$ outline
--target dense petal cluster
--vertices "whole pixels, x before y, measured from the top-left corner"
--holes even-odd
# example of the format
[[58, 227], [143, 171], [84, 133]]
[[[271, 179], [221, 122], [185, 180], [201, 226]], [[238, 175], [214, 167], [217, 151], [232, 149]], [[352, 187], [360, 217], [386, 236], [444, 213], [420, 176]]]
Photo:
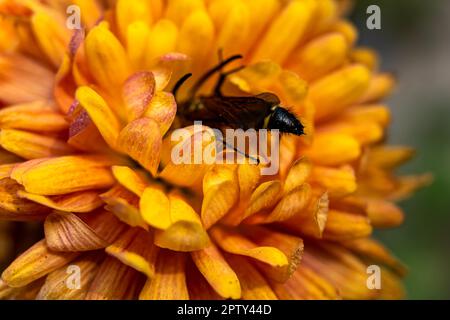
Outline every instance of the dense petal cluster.
[[[23, 253], [4, 270], [0, 281], [0, 298], [55, 299], [335, 299], [399, 298], [404, 294], [400, 280], [405, 268], [380, 244], [370, 237], [373, 229], [399, 226], [404, 214], [394, 203], [429, 181], [429, 176], [397, 177], [393, 170], [414, 154], [410, 148], [386, 146], [383, 139], [391, 116], [388, 108], [379, 101], [391, 92], [395, 82], [392, 76], [379, 70], [376, 52], [355, 46], [358, 31], [344, 18], [350, 1], [326, 0], [160, 0], [74, 1], [2, 0], [0, 6], [0, 220], [42, 221], [46, 237]], [[195, 80], [216, 64], [219, 48], [225, 56], [243, 54], [246, 68], [230, 77], [223, 88], [229, 95], [272, 92], [305, 124], [305, 136], [282, 135], [279, 174], [263, 177], [257, 164], [179, 164], [172, 162], [170, 132], [181, 125], [171, 88], [182, 75], [191, 71]], [[73, 4], [80, 7], [82, 29], [70, 30], [66, 25], [66, 7]], [[382, 272], [381, 290], [367, 287], [367, 265], [379, 265]], [[69, 266], [77, 266], [83, 275], [77, 291], [66, 284]], [[180, 92], [181, 100], [190, 89], [188, 84]], [[190, 127], [194, 141], [199, 134]], [[206, 84], [204, 91], [210, 90], [212, 83]]]

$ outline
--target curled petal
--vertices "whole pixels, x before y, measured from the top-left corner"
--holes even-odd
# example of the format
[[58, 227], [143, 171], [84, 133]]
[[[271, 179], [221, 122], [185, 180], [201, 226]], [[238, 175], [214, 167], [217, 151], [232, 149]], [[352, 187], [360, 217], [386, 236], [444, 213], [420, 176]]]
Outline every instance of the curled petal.
[[329, 239], [337, 240], [338, 239], [347, 239], [365, 237], [369, 236], [372, 232], [372, 227], [367, 217], [355, 214], [333, 210], [330, 210], [328, 213], [327, 223], [324, 232], [324, 238]]
[[334, 197], [339, 198], [350, 194], [356, 191], [357, 186], [355, 174], [353, 169], [349, 166], [345, 166], [340, 168], [322, 167], [318, 166], [314, 166], [312, 172], [310, 179], [311, 183], [316, 183], [328, 190], [330, 197]]
[[158, 251], [158, 248], [153, 243], [153, 238], [152, 234], [139, 228], [131, 228], [123, 234], [112, 244], [106, 248], [106, 252], [132, 268], [145, 274], [150, 279], [154, 277], [155, 271], [155, 263]]
[[154, 185], [146, 188], [143, 192], [141, 196], [139, 205], [141, 214], [143, 219], [150, 225], [156, 228], [164, 230], [170, 227], [172, 223], [171, 215], [170, 210], [170, 203], [169, 198], [161, 187]]
[[211, 235], [215, 242], [225, 251], [234, 254], [242, 255], [253, 258], [274, 267], [282, 267], [288, 265], [288, 259], [284, 253], [275, 247], [265, 246], [259, 246], [231, 229], [223, 227], [216, 226], [211, 229]]
[[312, 165], [310, 161], [306, 158], [302, 158], [294, 162], [294, 163], [289, 170], [285, 180], [284, 187], [284, 193], [288, 193], [297, 187], [302, 185], [305, 183], [311, 172]]
[[265, 209], [270, 209], [274, 207], [282, 195], [282, 184], [276, 180], [265, 182], [259, 185], [253, 193], [250, 199], [249, 205], [245, 211], [244, 217], [248, 217]]
[[159, 91], [161, 92], [156, 92], [147, 107], [144, 113], [144, 116], [149, 117], [155, 120], [158, 124], [160, 128], [161, 134], [163, 137], [171, 126], [176, 114], [177, 110], [177, 105], [174, 97], [172, 93], [165, 92]]

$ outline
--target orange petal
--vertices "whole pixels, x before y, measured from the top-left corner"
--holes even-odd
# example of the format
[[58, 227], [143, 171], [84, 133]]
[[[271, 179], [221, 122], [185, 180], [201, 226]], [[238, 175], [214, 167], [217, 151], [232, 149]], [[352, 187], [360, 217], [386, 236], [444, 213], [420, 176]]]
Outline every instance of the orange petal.
[[340, 168], [322, 167], [318, 166], [314, 166], [311, 174], [310, 181], [319, 185], [328, 190], [330, 197], [336, 197], [336, 198], [345, 196], [355, 192], [357, 187], [355, 174], [353, 169], [349, 166], [345, 166]]
[[11, 173], [11, 178], [22, 184], [27, 192], [43, 195], [58, 195], [87, 190], [105, 188], [110, 186], [115, 182], [110, 170], [104, 166], [114, 164], [109, 158], [101, 156], [62, 156], [64, 157], [38, 159], [25, 162], [15, 167]]
[[259, 185], [253, 193], [250, 199], [250, 202], [245, 212], [244, 216], [247, 217], [266, 209], [270, 209], [274, 207], [282, 195], [282, 184], [276, 180], [265, 182]]
[[239, 280], [218, 249], [214, 244], [210, 244], [207, 248], [197, 251], [191, 252], [191, 257], [199, 270], [218, 294], [225, 298], [238, 299], [241, 297], [241, 290]]
[[112, 244], [128, 227], [127, 225], [123, 223], [112, 213], [108, 211], [104, 210], [97, 210], [97, 211], [85, 214], [82, 214], [78, 216], [100, 237], [105, 240], [108, 244]]
[[119, 135], [120, 127], [119, 121], [104, 99], [92, 89], [88, 87], [79, 87], [76, 92], [76, 99], [87, 112], [106, 142], [111, 148], [115, 149], [116, 145], [116, 141]]
[[205, 175], [203, 181], [203, 186], [204, 198], [202, 204], [202, 210], [201, 215], [203, 224], [207, 230], [210, 227], [223, 217], [236, 203], [239, 197], [239, 186], [236, 173], [234, 169], [228, 166], [221, 166], [215, 165]]
[[156, 175], [160, 160], [160, 156], [162, 145], [162, 139], [158, 124], [150, 118], [145, 117], [133, 121], [126, 126], [120, 133], [118, 139], [118, 146], [122, 152], [127, 153], [132, 158], [138, 162], [154, 176]]
[[388, 201], [378, 200], [369, 200], [367, 208], [367, 214], [371, 224], [372, 225], [377, 228], [387, 228], [400, 226], [403, 222], [405, 217], [403, 211], [398, 206], [393, 203]]
[[312, 101], [316, 106], [316, 113], [315, 117], [320, 120], [328, 117], [341, 111], [353, 103], [357, 102], [367, 89], [369, 85], [371, 75], [369, 70], [364, 66], [355, 64], [345, 67], [342, 69], [330, 74], [311, 85], [309, 93]]
[[155, 275], [153, 279], [149, 279], [140, 293], [139, 299], [144, 300], [189, 300], [189, 295], [186, 283], [185, 267], [186, 263], [186, 255], [182, 253], [178, 253], [165, 250], [161, 250], [158, 256]]
[[277, 297], [270, 287], [268, 283], [263, 276], [259, 273], [257, 269], [250, 264], [245, 258], [233, 255], [226, 255], [226, 259], [232, 268], [236, 273], [239, 279], [241, 285], [242, 291], [242, 299], [247, 300], [277, 300]]
[[294, 59], [289, 66], [295, 71], [304, 79], [311, 81], [323, 76], [341, 66], [347, 58], [349, 46], [345, 38], [341, 33], [333, 32], [314, 39], [301, 48], [302, 49], [293, 54]]
[[143, 273], [149, 278], [153, 278], [155, 273], [155, 264], [158, 248], [152, 244], [153, 238], [152, 234], [139, 228], [132, 228], [123, 234], [112, 244], [106, 248], [106, 252], [132, 268]]
[[262, 60], [266, 59], [281, 63], [287, 58], [289, 54], [295, 47], [305, 34], [305, 33], [313, 15], [316, 3], [308, 0], [306, 1], [293, 1], [286, 5], [283, 10], [275, 19], [260, 41], [257, 49], [252, 59], [254, 61]]
[[100, 266], [96, 275], [86, 295], [85, 300], [131, 300], [136, 299], [143, 282], [143, 276], [137, 271], [129, 267], [112, 257], [107, 257]]
[[355, 214], [333, 210], [330, 210], [328, 213], [327, 223], [324, 232], [324, 238], [333, 240], [357, 238], [369, 236], [372, 232], [372, 228], [369, 221], [367, 217]]
[[89, 212], [94, 210], [101, 206], [103, 203], [98, 195], [98, 192], [94, 191], [85, 191], [72, 193], [70, 194], [52, 197], [43, 196], [22, 191], [18, 191], [17, 195], [22, 198], [27, 199], [42, 205], [56, 210], [68, 212]]
[[155, 78], [151, 72], [138, 72], [129, 77], [124, 84], [122, 91], [122, 95], [127, 113], [128, 121], [132, 121], [136, 119], [141, 117], [149, 104], [150, 103], [155, 92]]
[[34, 102], [7, 107], [0, 110], [0, 127], [3, 129], [20, 129], [44, 132], [55, 132], [63, 130], [67, 128], [68, 124], [64, 116], [56, 110], [45, 101], [38, 101]]
[[309, 176], [310, 175], [312, 166], [310, 161], [306, 158], [301, 158], [294, 162], [289, 170], [285, 180], [284, 187], [284, 193], [288, 193], [294, 189], [304, 184]]
[[35, 220], [43, 220], [51, 210], [48, 208], [31, 201], [19, 197], [17, 193], [23, 189], [22, 187], [13, 180], [6, 178], [0, 180], [0, 218], [3, 220], [22, 221]]
[[144, 177], [140, 176], [137, 172], [129, 167], [125, 166], [112, 166], [112, 172], [117, 181], [128, 190], [132, 192], [138, 196], [141, 196], [145, 189], [148, 183], [144, 179]]
[[307, 207], [301, 212], [290, 219], [282, 222], [282, 225], [289, 230], [317, 238], [321, 238], [326, 224], [329, 208], [329, 201], [327, 192], [319, 192], [315, 191]]
[[95, 250], [104, 248], [108, 245], [106, 241], [97, 235], [94, 230], [74, 214], [66, 212], [61, 212], [59, 213], [52, 213], [46, 218], [44, 226], [46, 240], [48, 248], [55, 251], [69, 251], [74, 252]]
[[312, 146], [306, 150], [305, 155], [315, 163], [327, 166], [336, 166], [348, 163], [358, 158], [361, 154], [361, 147], [358, 141], [351, 136], [342, 134], [324, 133], [316, 133]]
[[149, 103], [144, 113], [144, 116], [149, 117], [156, 121], [160, 128], [161, 135], [164, 136], [171, 126], [176, 114], [177, 110], [177, 105], [173, 94], [166, 92], [159, 91], [155, 93], [153, 97]]
[[260, 179], [260, 169], [258, 166], [249, 164], [242, 164], [238, 166], [237, 173], [239, 182], [240, 198], [243, 199], [249, 198], [257, 186]]
[[311, 188], [307, 183], [294, 189], [287, 194], [281, 199], [273, 210], [268, 214], [257, 214], [252, 216], [244, 222], [246, 223], [255, 224], [270, 223], [287, 220], [299, 213], [307, 206], [310, 200], [311, 196]]
[[359, 103], [363, 103], [373, 102], [388, 97], [393, 90], [395, 86], [396, 82], [395, 78], [390, 74], [378, 74], [373, 77], [367, 90], [364, 95], [360, 98]]
[[193, 251], [205, 248], [209, 243], [209, 237], [202, 225], [199, 216], [189, 204], [184, 200], [182, 196], [174, 192], [169, 194], [170, 208], [170, 213], [171, 225], [163, 231], [157, 230], [155, 234], [155, 244], [160, 247], [170, 249], [176, 251]]
[[65, 265], [77, 257], [78, 253], [70, 253], [54, 252], [50, 250], [46, 244], [45, 240], [41, 240], [22, 254], [11, 263], [2, 274], [2, 278], [9, 287], [21, 287], [26, 285]]
[[84, 300], [87, 292], [97, 272], [102, 256], [96, 252], [94, 253], [83, 256], [72, 262], [70, 266], [74, 266], [78, 267], [81, 274], [80, 281], [80, 288], [69, 288], [68, 283], [72, 274], [70, 272], [69, 266], [65, 266], [52, 272], [46, 277], [44, 285], [41, 288], [36, 298], [38, 300]]
[[225, 251], [234, 254], [242, 255], [253, 258], [274, 267], [282, 267], [288, 265], [288, 260], [285, 254], [275, 247], [265, 246], [259, 246], [241, 235], [237, 232], [229, 228], [214, 226], [210, 232], [212, 237], [217, 244]]
[[11, 129], [0, 129], [0, 146], [9, 151], [25, 159], [33, 159], [57, 156], [60, 156], [73, 153], [73, 149], [63, 141], [59, 139], [19, 130]]

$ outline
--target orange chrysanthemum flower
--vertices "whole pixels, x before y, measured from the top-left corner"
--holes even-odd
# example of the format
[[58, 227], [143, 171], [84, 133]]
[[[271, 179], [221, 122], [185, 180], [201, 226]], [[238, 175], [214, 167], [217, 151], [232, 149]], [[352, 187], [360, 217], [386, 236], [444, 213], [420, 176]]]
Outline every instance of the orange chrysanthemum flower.
[[[390, 115], [387, 107], [379, 102], [394, 86], [393, 76], [379, 71], [377, 55], [370, 49], [355, 47], [357, 31], [344, 17], [347, 1], [327, 0], [162, 0], [72, 1], [0, 0], [0, 220], [42, 221], [46, 237], [22, 254], [1, 274], [0, 298], [77, 299], [277, 299], [398, 298], [404, 295], [400, 280], [405, 268], [379, 243], [370, 238], [373, 228], [395, 227], [402, 223], [404, 213], [393, 203], [428, 181], [429, 177], [395, 177], [393, 170], [412, 156], [410, 148], [385, 146], [383, 139]], [[281, 139], [279, 173], [275, 176], [261, 176], [258, 164], [177, 164], [171, 161], [170, 132], [180, 126], [176, 100], [170, 92], [175, 82], [188, 71], [198, 78], [217, 63], [217, 51], [222, 48], [225, 55], [242, 54], [247, 68], [229, 77], [224, 92], [254, 94], [271, 91], [304, 123], [306, 136], [283, 135]], [[66, 8], [73, 3], [80, 8], [83, 29], [71, 30], [66, 27]], [[381, 290], [367, 287], [367, 266], [381, 266]], [[73, 290], [66, 282], [70, 266], [81, 269], [80, 286]], [[187, 84], [179, 94], [186, 96]]]

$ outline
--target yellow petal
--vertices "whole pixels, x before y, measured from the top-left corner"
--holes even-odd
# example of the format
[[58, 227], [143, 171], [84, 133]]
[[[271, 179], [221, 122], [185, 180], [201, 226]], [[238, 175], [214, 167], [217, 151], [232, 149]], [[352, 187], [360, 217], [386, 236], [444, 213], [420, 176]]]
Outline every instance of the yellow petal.
[[371, 76], [369, 71], [365, 66], [355, 64], [343, 68], [328, 75], [312, 84], [309, 91], [311, 100], [316, 106], [316, 119], [321, 120], [337, 113], [341, 111], [353, 103], [358, 101], [368, 88]]
[[171, 226], [172, 222], [170, 211], [170, 202], [168, 197], [165, 193], [163, 189], [155, 185], [146, 188], [143, 192], [141, 196], [139, 205], [141, 214], [143, 219], [150, 225], [156, 228], [165, 230]]
[[123, 234], [112, 244], [106, 248], [106, 252], [118, 259], [123, 263], [145, 274], [149, 278], [153, 278], [155, 273], [155, 264], [158, 251], [157, 247], [153, 245], [153, 238], [152, 234], [139, 228], [132, 228]]
[[346, 166], [339, 168], [324, 167], [318, 166], [314, 166], [310, 178], [311, 182], [316, 183], [329, 191], [330, 197], [342, 197], [350, 194], [356, 191], [357, 186], [356, 179], [354, 171], [350, 166]]
[[22, 198], [27, 199], [42, 205], [56, 210], [68, 212], [89, 212], [95, 210], [103, 204], [101, 200], [96, 191], [89, 191], [77, 192], [65, 195], [50, 197], [34, 194], [23, 191], [18, 191], [17, 195]]
[[178, 25], [182, 25], [183, 21], [187, 17], [193, 12], [204, 8], [204, 4], [202, 0], [193, 0], [189, 1], [177, 0], [173, 0], [168, 3], [165, 14], [166, 18], [171, 20]]
[[199, 216], [194, 210], [184, 199], [181, 195], [175, 192], [169, 194], [171, 225], [163, 231], [157, 230], [155, 234], [155, 244], [160, 247], [170, 249], [176, 251], [193, 251], [205, 248], [209, 243], [209, 237], [202, 225]]
[[112, 166], [112, 172], [117, 181], [128, 190], [132, 192], [138, 196], [141, 196], [147, 186], [147, 182], [137, 172], [126, 166]]
[[238, 166], [237, 173], [239, 182], [240, 198], [243, 199], [249, 198], [257, 186], [260, 179], [260, 169], [258, 166], [249, 164], [242, 164]]
[[127, 113], [128, 121], [132, 121], [136, 119], [141, 117], [152, 99], [155, 91], [155, 78], [151, 72], [138, 72], [129, 77], [124, 84], [122, 91], [122, 95]]
[[210, 246], [201, 250], [192, 252], [191, 257], [199, 270], [218, 294], [225, 298], [238, 299], [241, 297], [241, 290], [239, 280], [220, 252], [214, 244], [210, 244]]
[[275, 247], [267, 246], [258, 246], [238, 233], [228, 228], [215, 226], [211, 230], [211, 236], [220, 247], [222, 249], [227, 252], [234, 254], [242, 255], [253, 258], [257, 260], [265, 263], [271, 266], [278, 267], [286, 266], [288, 264], [288, 260], [285, 254]]
[[84, 214], [78, 215], [96, 234], [103, 239], [109, 244], [113, 243], [129, 226], [123, 223], [112, 213], [103, 209], [101, 209], [96, 211]]
[[323, 76], [339, 67], [344, 63], [348, 53], [348, 45], [344, 36], [339, 33], [330, 33], [317, 38], [308, 43], [298, 52], [294, 53], [294, 60], [289, 66], [301, 76], [304, 80], [313, 81], [318, 78]]
[[141, 21], [151, 26], [152, 20], [152, 7], [151, 2], [135, 0], [119, 0], [116, 5], [116, 17], [119, 31], [124, 39], [127, 34], [128, 26], [132, 23], [136, 21]]
[[127, 153], [132, 158], [138, 162], [154, 176], [156, 175], [160, 160], [160, 156], [162, 145], [162, 139], [158, 124], [153, 120], [151, 118], [145, 117], [133, 121], [126, 126], [120, 133], [118, 139], [118, 146], [122, 152]]
[[317, 133], [315, 136], [312, 146], [306, 150], [305, 155], [311, 159], [312, 161], [321, 165], [330, 166], [342, 165], [342, 164], [350, 162], [358, 158], [361, 154], [361, 148], [357, 140], [349, 135], [326, 133]]
[[130, 70], [129, 61], [124, 48], [115, 36], [104, 24], [100, 24], [92, 29], [88, 34], [85, 41], [86, 61], [90, 70], [93, 70], [92, 75], [99, 85], [111, 92], [120, 87], [130, 74]]
[[40, 47], [51, 61], [54, 66], [59, 66], [70, 38], [70, 35], [65, 28], [49, 15], [43, 12], [35, 13], [31, 20], [34, 33], [38, 41]]
[[379, 65], [379, 57], [375, 50], [369, 48], [363, 47], [358, 47], [360, 48], [355, 48], [351, 53], [351, 58], [353, 62], [360, 63], [366, 65], [371, 71], [375, 71], [378, 69]]
[[129, 25], [126, 35], [127, 51], [130, 61], [135, 70], [141, 70], [145, 65], [147, 48], [149, 40], [150, 32], [150, 27], [147, 22], [140, 20], [134, 22]]
[[41, 240], [15, 259], [3, 273], [2, 278], [9, 287], [21, 287], [26, 285], [65, 265], [77, 257], [78, 253], [64, 253], [51, 251], [46, 244], [45, 240]]
[[42, 135], [13, 129], [0, 129], [0, 146], [9, 151], [25, 159], [33, 159], [49, 157], [60, 156], [73, 153], [73, 149], [63, 141], [57, 138]]
[[97, 235], [95, 231], [74, 214], [66, 212], [51, 213], [45, 220], [44, 228], [47, 246], [52, 250], [57, 251], [71, 252], [88, 251], [100, 249], [104, 248], [108, 245], [106, 241]]
[[364, 103], [373, 102], [385, 98], [390, 95], [394, 88], [396, 83], [396, 81], [393, 75], [385, 73], [386, 74], [379, 74], [374, 76], [371, 81], [367, 90], [361, 98], [360, 96], [360, 103]]
[[153, 60], [154, 59], [166, 53], [173, 52], [176, 46], [176, 42], [178, 38], [178, 28], [172, 21], [164, 19], [160, 19], [153, 27], [150, 33], [147, 53], [147, 65], [151, 65]]
[[11, 178], [15, 180], [23, 186], [27, 192], [42, 195], [60, 195], [85, 190], [106, 188], [110, 186], [114, 183], [114, 179], [110, 171], [105, 165], [113, 164], [110, 159], [100, 156], [65, 156], [63, 157], [38, 159], [25, 162], [15, 167], [11, 173]]
[[120, 124], [113, 112], [102, 97], [92, 89], [88, 87], [80, 87], [76, 92], [76, 98], [82, 107], [85, 109], [105, 140], [111, 148], [115, 148], [120, 129]]
[[303, 37], [313, 15], [315, 7], [315, 1], [304, 0], [306, 1], [291, 1], [275, 19], [268, 30], [264, 35], [260, 42], [258, 47], [252, 59], [254, 61], [265, 59], [269, 59], [278, 63], [282, 63]]
[[158, 256], [155, 275], [153, 279], [149, 279], [140, 293], [139, 299], [144, 300], [189, 300], [189, 295], [186, 284], [185, 266], [186, 264], [186, 255], [182, 253], [178, 253], [165, 250], [161, 250]]

